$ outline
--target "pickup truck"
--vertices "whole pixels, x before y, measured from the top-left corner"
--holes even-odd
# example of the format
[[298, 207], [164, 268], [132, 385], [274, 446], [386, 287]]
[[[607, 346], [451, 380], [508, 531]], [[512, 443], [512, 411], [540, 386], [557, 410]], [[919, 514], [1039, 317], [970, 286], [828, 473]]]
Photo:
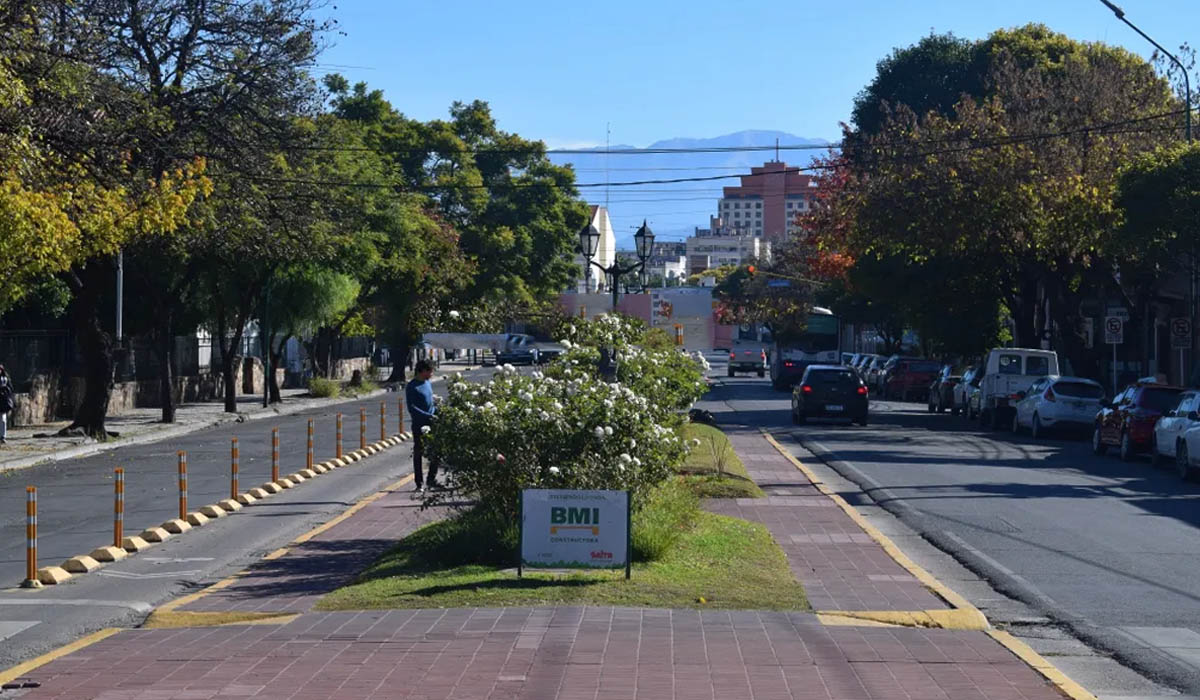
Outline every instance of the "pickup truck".
[[1057, 354], [1053, 351], [1037, 349], [1011, 348], [996, 348], [989, 352], [982, 367], [983, 376], [980, 382], [979, 413], [981, 424], [995, 430], [1012, 425], [1016, 402], [1020, 399], [1019, 393], [1028, 389], [1033, 382], [1042, 377], [1060, 374]]

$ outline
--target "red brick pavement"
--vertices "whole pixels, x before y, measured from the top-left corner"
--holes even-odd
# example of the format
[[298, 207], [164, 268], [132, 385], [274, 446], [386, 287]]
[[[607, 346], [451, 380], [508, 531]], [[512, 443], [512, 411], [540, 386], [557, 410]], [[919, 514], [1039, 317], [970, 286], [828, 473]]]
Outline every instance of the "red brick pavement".
[[350, 517], [302, 543], [290, 545], [285, 556], [257, 563], [228, 587], [213, 591], [177, 609], [192, 612], [215, 612], [220, 611], [296, 613], [310, 610], [321, 596], [345, 584], [406, 535], [428, 523], [446, 516], [446, 508], [429, 508], [422, 510], [420, 501], [412, 499], [411, 485], [406, 485], [368, 504]]
[[285, 625], [127, 631], [43, 667], [32, 674], [43, 686], [24, 697], [156, 700], [247, 697], [279, 699], [370, 698], [457, 699], [560, 698], [564, 700], [651, 699], [772, 700], [778, 698], [861, 700], [882, 699], [1006, 700], [1062, 698], [1041, 677], [982, 633], [902, 628], [824, 627], [812, 614], [773, 612], [595, 608], [526, 608], [308, 613]]
[[730, 441], [752, 477], [769, 496], [764, 499], [735, 499], [707, 502], [706, 507], [711, 511], [766, 524], [787, 555], [793, 573], [804, 586], [811, 605], [818, 610], [923, 610], [948, 608], [947, 604], [931, 592], [893, 559], [829, 498], [819, 492], [809, 479], [782, 455], [757, 431], [726, 428]]

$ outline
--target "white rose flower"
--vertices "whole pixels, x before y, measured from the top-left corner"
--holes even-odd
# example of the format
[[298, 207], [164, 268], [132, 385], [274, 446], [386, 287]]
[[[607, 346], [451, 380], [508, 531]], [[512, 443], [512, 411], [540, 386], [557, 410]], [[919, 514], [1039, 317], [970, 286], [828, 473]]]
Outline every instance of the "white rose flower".
[[628, 463], [632, 461], [632, 457], [627, 453], [623, 453], [619, 455], [619, 461], [622, 463]]
[[541, 411], [539, 415], [540, 419], [544, 421], [549, 421], [550, 417], [549, 413], [543, 410], [544, 411]]
[[423, 434], [427, 434], [431, 432], [431, 426], [426, 425], [421, 427], [421, 433]]
[[610, 426], [605, 426], [603, 429], [605, 436], [609, 436], [613, 435], [613, 428]]
[[636, 439], [631, 438], [630, 441], [630, 445], [631, 449], [636, 448], [637, 444]]
[[548, 470], [550, 474], [555, 475], [556, 475], [560, 474], [561, 470], [557, 467], [551, 466]]
[[632, 462], [634, 466], [639, 467], [642, 465], [641, 459], [637, 458], [633, 458]]
[[602, 427], [596, 427], [593, 432], [594, 436], [598, 439], [603, 439], [606, 435], [606, 430]]
[[451, 310], [448, 314], [450, 318], [454, 319], [458, 319], [460, 317], [460, 313], [456, 310]]
[[610, 399], [605, 399], [603, 403], [606, 408], [611, 410], [614, 406], [614, 402]]

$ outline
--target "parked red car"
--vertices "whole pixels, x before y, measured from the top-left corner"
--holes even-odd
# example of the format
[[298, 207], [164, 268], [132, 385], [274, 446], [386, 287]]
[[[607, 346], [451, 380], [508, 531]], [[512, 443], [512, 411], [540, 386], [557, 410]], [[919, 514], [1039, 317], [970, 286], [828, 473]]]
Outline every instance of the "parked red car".
[[928, 397], [930, 386], [940, 368], [938, 363], [930, 360], [901, 358], [895, 364], [887, 373], [882, 392], [885, 399], [912, 400], [921, 400]]
[[1154, 427], [1164, 412], [1175, 407], [1184, 388], [1146, 382], [1139, 382], [1128, 387], [1110, 401], [1102, 400], [1100, 411], [1096, 415], [1093, 437], [1093, 452], [1098, 455], [1104, 454], [1110, 446], [1118, 447], [1121, 460], [1130, 461], [1140, 452], [1150, 449], [1154, 443]]

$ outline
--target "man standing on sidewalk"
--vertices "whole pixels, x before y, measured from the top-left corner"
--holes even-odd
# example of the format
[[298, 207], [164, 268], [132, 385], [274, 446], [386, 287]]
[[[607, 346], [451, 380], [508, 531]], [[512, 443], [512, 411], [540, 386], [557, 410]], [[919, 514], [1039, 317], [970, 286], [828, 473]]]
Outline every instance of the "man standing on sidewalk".
[[7, 422], [9, 413], [15, 408], [15, 396], [13, 387], [9, 376], [3, 365], [0, 365], [0, 445], [6, 444]]
[[[422, 462], [425, 445], [425, 434], [431, 427], [436, 418], [436, 411], [431, 382], [433, 371], [432, 363], [427, 360], [420, 360], [415, 364], [414, 377], [407, 385], [405, 398], [410, 414], [414, 438], [413, 457], [415, 484], [415, 491], [420, 492], [426, 491], [422, 468]], [[436, 477], [438, 466], [436, 458], [431, 456], [429, 460], [428, 481], [429, 488], [437, 488]]]

